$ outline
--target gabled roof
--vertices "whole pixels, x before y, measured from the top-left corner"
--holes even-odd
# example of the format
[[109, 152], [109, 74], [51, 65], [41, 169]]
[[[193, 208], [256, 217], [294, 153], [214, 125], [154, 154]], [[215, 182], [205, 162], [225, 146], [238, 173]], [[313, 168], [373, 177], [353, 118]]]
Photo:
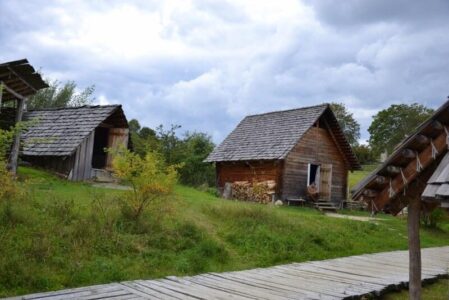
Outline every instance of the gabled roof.
[[[375, 170], [356, 185], [352, 191], [354, 200], [361, 200], [374, 203], [379, 210], [387, 205], [400, 207], [397, 205], [401, 200], [401, 196], [411, 183], [418, 182], [428, 182], [426, 177], [429, 172], [434, 172], [438, 161], [447, 151], [449, 141], [447, 124], [449, 124], [449, 101], [447, 101], [427, 120], [417, 127], [413, 133], [402, 141], [395, 149], [393, 153]], [[374, 196], [364, 196], [365, 190], [368, 194], [370, 190], [376, 192]], [[388, 170], [392, 168], [401, 171], [393, 174]], [[401, 210], [399, 208], [394, 211], [395, 214]], [[378, 179], [385, 179], [380, 184]], [[407, 153], [412, 154], [407, 157]]]
[[227, 137], [208, 157], [205, 162], [260, 160], [281, 160], [285, 158], [306, 132], [321, 116], [325, 115], [335, 138], [345, 157], [352, 170], [359, 168], [359, 164], [336, 119], [328, 104], [319, 105], [289, 110], [246, 116], [238, 125]]
[[[33, 95], [40, 89], [48, 87], [47, 83], [43, 80], [40, 74], [36, 72], [34, 68], [30, 65], [27, 59], [20, 59], [22, 60], [13, 61], [0, 64], [0, 82], [2, 82], [17, 93], [25, 97], [28, 96]], [[17, 98], [6, 89], [3, 92], [4, 94], [2, 98], [3, 101], [11, 100]]]
[[118, 115], [119, 127], [128, 127], [121, 105], [109, 105], [105, 106], [85, 106], [69, 108], [63, 108], [47, 109], [25, 112], [24, 119], [28, 121], [37, 122], [32, 126], [21, 136], [24, 144], [22, 154], [29, 156], [68, 156], [75, 152], [79, 144], [97, 127], [102, 123], [107, 122], [107, 118]]

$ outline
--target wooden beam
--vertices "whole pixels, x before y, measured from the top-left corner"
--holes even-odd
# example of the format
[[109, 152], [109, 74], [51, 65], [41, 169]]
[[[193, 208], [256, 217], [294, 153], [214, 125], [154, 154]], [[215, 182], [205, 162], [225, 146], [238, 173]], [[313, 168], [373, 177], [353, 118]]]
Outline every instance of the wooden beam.
[[408, 214], [408, 234], [409, 256], [409, 299], [414, 300], [421, 300], [421, 258], [420, 237], [419, 233], [421, 204], [420, 195], [414, 195], [409, 197]]
[[2, 81], [3, 87], [4, 89], [14, 96], [19, 99], [24, 100], [25, 98], [24, 96], [18, 93], [9, 87], [3, 82]]
[[[17, 173], [18, 159], [20, 147], [20, 138], [21, 134], [20, 130], [16, 130], [16, 132], [11, 150], [10, 156], [8, 162], [7, 169], [15, 176]], [[24, 108], [26, 99], [22, 98], [23, 99], [18, 99], [18, 104], [16, 118], [16, 123], [22, 121], [23, 113]]]
[[[379, 194], [375, 199], [376, 206], [379, 210], [383, 209], [388, 202], [402, 191], [406, 184], [411, 183], [416, 177], [420, 173], [417, 169], [418, 161], [422, 167], [425, 168], [434, 160], [432, 156], [432, 147], [433, 146], [429, 145], [421, 151], [415, 159], [411, 160], [406, 167], [402, 169], [402, 174], [397, 175], [391, 179], [391, 186], [392, 190], [390, 190], [390, 185], [387, 185]], [[433, 140], [433, 144], [438, 153], [443, 153], [447, 150], [446, 139], [446, 135], [443, 131], [438, 137]]]

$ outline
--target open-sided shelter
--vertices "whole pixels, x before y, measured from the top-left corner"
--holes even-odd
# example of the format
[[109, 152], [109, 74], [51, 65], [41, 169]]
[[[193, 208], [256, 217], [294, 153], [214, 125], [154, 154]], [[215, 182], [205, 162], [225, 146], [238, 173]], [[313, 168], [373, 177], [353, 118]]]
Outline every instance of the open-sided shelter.
[[222, 191], [226, 183], [242, 181], [257, 182], [269, 180], [276, 182], [276, 193], [278, 198], [282, 199], [306, 197], [308, 186], [315, 184], [322, 199], [339, 203], [347, 199], [347, 181], [348, 171], [361, 168], [329, 104], [323, 104], [315, 106], [248, 116], [243, 119], [238, 125], [226, 138], [208, 157], [206, 161], [215, 163], [216, 167], [217, 186]]
[[420, 212], [428, 212], [438, 206], [449, 207], [448, 197], [449, 199], [448, 186], [449, 172], [447, 152], [449, 145], [449, 101], [441, 106], [429, 119], [424, 122], [396, 148], [394, 152], [374, 171], [357, 185], [353, 190], [353, 200], [365, 201], [373, 212], [378, 211], [384, 211], [395, 215], [401, 211], [404, 207], [408, 207], [408, 225], [410, 260], [410, 291], [411, 299], [420, 299], [421, 281], [421, 266], [419, 232]]
[[111, 155], [104, 150], [108, 148], [112, 148], [121, 145], [128, 148], [129, 138], [128, 122], [120, 105], [108, 105], [104, 106], [87, 106], [36, 110], [25, 113], [24, 119], [31, 121], [32, 126], [23, 135], [23, 149], [21, 154], [22, 159], [38, 166], [49, 169], [71, 180], [86, 180], [97, 176], [101, 170], [109, 170], [111, 166]]
[[[23, 112], [27, 97], [34, 95], [39, 90], [48, 87], [41, 77], [29, 63], [25, 58], [21, 60], [6, 62], [0, 64], [0, 129], [9, 129], [22, 120]], [[14, 140], [8, 159], [8, 167], [13, 174], [16, 173], [20, 142], [20, 133], [17, 133]]]

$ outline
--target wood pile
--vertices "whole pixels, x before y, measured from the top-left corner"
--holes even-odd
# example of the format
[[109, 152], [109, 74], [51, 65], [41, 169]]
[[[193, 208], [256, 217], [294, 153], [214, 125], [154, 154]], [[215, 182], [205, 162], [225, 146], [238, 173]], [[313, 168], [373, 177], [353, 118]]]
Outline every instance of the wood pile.
[[266, 181], [255, 182], [243, 181], [237, 181], [232, 184], [232, 198], [238, 199], [238, 200], [262, 203], [266, 204], [272, 202], [272, 196], [275, 192], [276, 184], [274, 180], [268, 180]]

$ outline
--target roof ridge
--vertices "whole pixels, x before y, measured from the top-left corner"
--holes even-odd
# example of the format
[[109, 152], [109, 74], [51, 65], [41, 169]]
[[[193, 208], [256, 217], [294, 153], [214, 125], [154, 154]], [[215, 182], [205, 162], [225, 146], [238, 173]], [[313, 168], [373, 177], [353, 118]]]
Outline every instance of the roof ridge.
[[292, 111], [299, 110], [303, 110], [312, 108], [323, 107], [329, 107], [330, 105], [330, 104], [326, 102], [321, 104], [308, 106], [296, 108], [289, 109], [283, 110], [279, 110], [268, 112], [256, 114], [248, 115], [245, 118], [256, 116], [259, 116], [271, 114], [280, 113]]
[[119, 104], [109, 104], [107, 105], [88, 105], [69, 107], [59, 107], [45, 108], [41, 108], [37, 109], [27, 110], [27, 112], [42, 111], [49, 111], [66, 110], [73, 109], [90, 108], [94, 108], [113, 107], [120, 107], [123, 105]]

